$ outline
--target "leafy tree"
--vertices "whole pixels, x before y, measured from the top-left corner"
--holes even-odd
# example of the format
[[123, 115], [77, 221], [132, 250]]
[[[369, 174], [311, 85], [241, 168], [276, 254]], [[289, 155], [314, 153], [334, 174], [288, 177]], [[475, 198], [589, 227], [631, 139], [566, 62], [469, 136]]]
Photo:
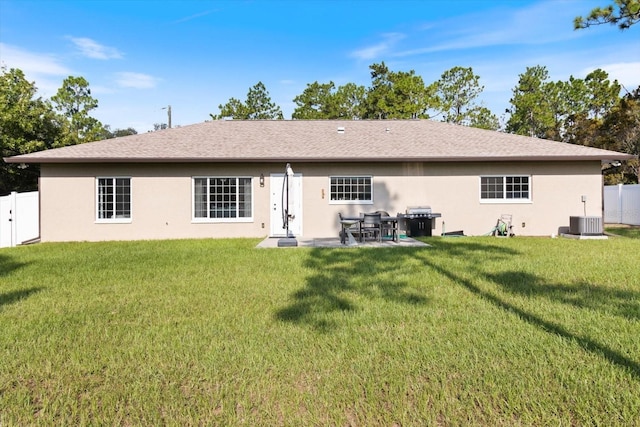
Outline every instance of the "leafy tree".
[[134, 128], [128, 127], [130, 128], [122, 129], [116, 129], [112, 132], [111, 133], [113, 138], [127, 136], [131, 135], [135, 135], [138, 133]]
[[303, 93], [292, 99], [297, 106], [292, 114], [293, 119], [305, 120], [320, 119], [337, 119], [337, 113], [338, 107], [334, 104], [337, 100], [333, 92], [336, 87], [332, 81], [328, 83], [322, 84], [315, 82], [307, 85]]
[[52, 99], [56, 104], [55, 109], [52, 103], [37, 96], [37, 89], [34, 83], [27, 81], [22, 70], [2, 67], [0, 75], [0, 195], [13, 191], [27, 191], [36, 190], [39, 171], [38, 165], [21, 165], [5, 163], [2, 158], [85, 142], [136, 133], [135, 129], [118, 129], [111, 133], [109, 126], [104, 126], [97, 120], [89, 116], [89, 112], [97, 106], [97, 100], [92, 98], [86, 80], [80, 77], [70, 77], [64, 80], [63, 85]]
[[29, 191], [36, 190], [39, 168], [35, 165], [29, 165], [25, 168], [19, 165], [4, 163], [3, 158], [59, 146], [63, 128], [63, 120], [54, 111], [50, 103], [36, 96], [37, 90], [34, 83], [26, 81], [23, 71], [16, 69], [10, 69], [2, 68], [0, 76], [0, 195], [15, 191]]
[[248, 119], [253, 120], [264, 120], [283, 119], [283, 114], [279, 106], [272, 102], [268, 91], [262, 82], [258, 82], [256, 85], [249, 89], [247, 96], [246, 105], [249, 111], [249, 115]]
[[352, 83], [348, 83], [342, 86], [339, 86], [335, 95], [339, 118], [350, 119], [361, 119], [365, 116], [366, 98], [366, 87]]
[[223, 118], [228, 117], [239, 119], [247, 119], [249, 115], [247, 106], [241, 101], [237, 99], [232, 97], [225, 105], [219, 105], [218, 107], [220, 110], [220, 114], [215, 116], [211, 113], [210, 115], [214, 120]]
[[520, 74], [518, 84], [513, 90], [513, 94], [510, 102], [512, 107], [506, 111], [511, 114], [506, 126], [506, 132], [543, 138], [547, 137], [550, 130], [554, 128], [554, 116], [546, 100], [547, 96], [545, 84], [548, 79], [548, 72], [545, 66], [536, 66], [534, 67], [527, 67], [525, 73]]
[[439, 101], [439, 107], [443, 115], [443, 121], [458, 124], [496, 130], [500, 126], [497, 117], [490, 112], [487, 108], [476, 104], [476, 100], [484, 89], [479, 83], [479, 76], [475, 75], [471, 67], [465, 68], [458, 66], [444, 72], [436, 83], [437, 90], [436, 94]]
[[[622, 98], [619, 101], [604, 118], [603, 122], [599, 130], [599, 137], [596, 145], [602, 148], [618, 151], [640, 156], [640, 86], [632, 92], [627, 94]], [[640, 165], [638, 159], [634, 159], [623, 164], [617, 182], [610, 183], [629, 183], [640, 182]]]
[[303, 93], [293, 98], [297, 106], [292, 115], [292, 119], [403, 119], [430, 118], [429, 110], [444, 115], [446, 121], [489, 129], [499, 129], [498, 118], [488, 109], [474, 102], [483, 88], [478, 82], [479, 77], [475, 76], [470, 68], [456, 67], [443, 75], [442, 79], [427, 86], [421, 77], [412, 70], [408, 72], [392, 72], [383, 61], [382, 63], [370, 65], [372, 83], [369, 88], [351, 83], [336, 88], [332, 81], [323, 84], [318, 82], [308, 84]]
[[363, 117], [364, 113], [364, 106], [366, 89], [364, 87], [349, 83], [336, 89], [333, 82], [322, 84], [316, 82], [308, 84], [302, 94], [297, 96], [293, 100], [297, 106], [292, 115], [292, 119], [359, 119]]
[[488, 108], [480, 106], [470, 112], [468, 126], [478, 128], [490, 130], [496, 130], [500, 129], [500, 123], [498, 117], [489, 110]]
[[575, 78], [571, 76], [568, 82], [564, 84], [565, 92], [561, 95], [566, 101], [565, 109], [562, 113], [561, 131], [556, 139], [567, 142], [593, 146], [598, 135], [598, 130], [602, 123], [602, 119], [620, 99], [619, 95], [621, 87], [617, 81], [610, 82], [607, 73], [601, 69], [597, 69], [587, 75], [584, 80]]
[[393, 102], [393, 94], [392, 89], [393, 83], [390, 74], [391, 72], [384, 62], [370, 65], [371, 72], [372, 86], [367, 90], [366, 111], [365, 118], [386, 119], [391, 108], [390, 106]]
[[279, 106], [272, 102], [268, 91], [262, 82], [259, 82], [249, 89], [245, 103], [233, 97], [226, 104], [217, 106], [220, 110], [220, 115], [209, 114], [215, 120], [227, 117], [244, 120], [266, 120], [283, 119], [283, 115]]
[[584, 145], [592, 145], [603, 117], [619, 100], [620, 86], [617, 81], [610, 81], [606, 72], [600, 69], [595, 70], [582, 79], [571, 76], [568, 81], [548, 82], [548, 74], [545, 67], [531, 67], [522, 75], [511, 100], [512, 108], [506, 111], [512, 113], [507, 125], [507, 131], [510, 132]]
[[383, 63], [370, 65], [371, 72], [372, 86], [367, 90], [365, 118], [374, 119], [399, 119], [428, 118], [427, 110], [437, 106], [437, 99], [435, 95], [435, 84], [426, 87], [421, 76], [416, 75], [414, 70], [407, 72], [393, 72]]
[[593, 25], [609, 24], [616, 25], [622, 30], [627, 29], [636, 24], [640, 21], [640, 0], [613, 0], [613, 4], [603, 7], [594, 8], [586, 17], [579, 16], [574, 19], [574, 30], [587, 28]]
[[102, 125], [99, 121], [88, 114], [98, 106], [98, 100], [93, 98], [87, 80], [82, 77], [70, 76], [63, 81], [62, 86], [51, 99], [56, 105], [56, 109], [62, 113], [68, 120], [69, 126], [69, 131], [65, 137], [64, 145], [70, 145], [98, 140], [104, 133]]
[[564, 130], [568, 112], [572, 111], [570, 105], [576, 103], [570, 93], [571, 83], [560, 81], [554, 82], [550, 81], [546, 81], [539, 87], [542, 94], [542, 107], [546, 109], [545, 114], [547, 122], [547, 127], [537, 136], [549, 139], [560, 141], [563, 139]]
[[479, 77], [473, 73], [472, 68], [455, 67], [444, 72], [437, 84], [437, 92], [440, 102], [440, 106], [443, 112], [443, 118], [445, 122], [460, 124], [467, 118], [467, 112], [471, 109], [470, 106], [482, 91], [484, 87], [479, 84]]
[[617, 104], [620, 98], [621, 85], [615, 79], [612, 83], [608, 77], [608, 73], [601, 69], [596, 69], [587, 75], [585, 80], [587, 100], [586, 109], [591, 117], [599, 118], [609, 111], [613, 106]]
[[137, 131], [133, 128], [130, 127], [126, 129], [116, 129], [112, 132], [109, 125], [103, 125], [103, 136], [99, 139], [108, 139], [137, 134]]

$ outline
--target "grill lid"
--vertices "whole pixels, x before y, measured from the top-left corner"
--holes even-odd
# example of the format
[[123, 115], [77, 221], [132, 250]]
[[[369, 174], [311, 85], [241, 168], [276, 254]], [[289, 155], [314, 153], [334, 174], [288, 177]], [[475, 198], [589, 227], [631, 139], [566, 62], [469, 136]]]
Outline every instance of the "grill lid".
[[431, 207], [429, 206], [413, 206], [411, 207], [407, 207], [406, 212], [406, 214], [413, 215], [428, 214], [432, 213]]

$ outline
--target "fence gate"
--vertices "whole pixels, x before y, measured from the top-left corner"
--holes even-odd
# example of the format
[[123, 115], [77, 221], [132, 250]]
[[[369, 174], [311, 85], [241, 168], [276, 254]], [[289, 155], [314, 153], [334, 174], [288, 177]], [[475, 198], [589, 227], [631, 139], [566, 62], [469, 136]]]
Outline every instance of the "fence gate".
[[38, 238], [40, 233], [39, 226], [39, 194], [37, 192], [19, 193], [13, 192], [6, 196], [0, 197], [0, 248], [5, 247], [12, 247], [30, 240]]

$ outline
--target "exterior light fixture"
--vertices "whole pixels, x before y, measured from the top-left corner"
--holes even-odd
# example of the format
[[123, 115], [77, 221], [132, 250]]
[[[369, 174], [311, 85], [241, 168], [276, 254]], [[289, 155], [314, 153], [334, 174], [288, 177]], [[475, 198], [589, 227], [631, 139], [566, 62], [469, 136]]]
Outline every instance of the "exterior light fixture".
[[261, 173], [259, 179], [259, 181], [260, 187], [264, 187], [265, 183], [264, 174]]

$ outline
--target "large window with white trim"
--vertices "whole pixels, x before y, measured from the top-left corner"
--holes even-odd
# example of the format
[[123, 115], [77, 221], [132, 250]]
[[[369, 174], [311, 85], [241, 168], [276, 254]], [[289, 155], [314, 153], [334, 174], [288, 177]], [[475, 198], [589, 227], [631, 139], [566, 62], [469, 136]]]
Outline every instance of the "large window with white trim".
[[331, 202], [340, 203], [340, 202], [369, 204], [373, 202], [372, 180], [372, 176], [330, 176], [330, 198]]
[[252, 219], [252, 177], [193, 177], [193, 216], [195, 221], [248, 221]]
[[480, 177], [480, 201], [519, 202], [527, 202], [531, 200], [531, 176], [515, 175], [511, 176], [484, 176]]
[[131, 219], [131, 178], [127, 177], [98, 177], [96, 181], [97, 189], [97, 220], [100, 222], [129, 222]]

